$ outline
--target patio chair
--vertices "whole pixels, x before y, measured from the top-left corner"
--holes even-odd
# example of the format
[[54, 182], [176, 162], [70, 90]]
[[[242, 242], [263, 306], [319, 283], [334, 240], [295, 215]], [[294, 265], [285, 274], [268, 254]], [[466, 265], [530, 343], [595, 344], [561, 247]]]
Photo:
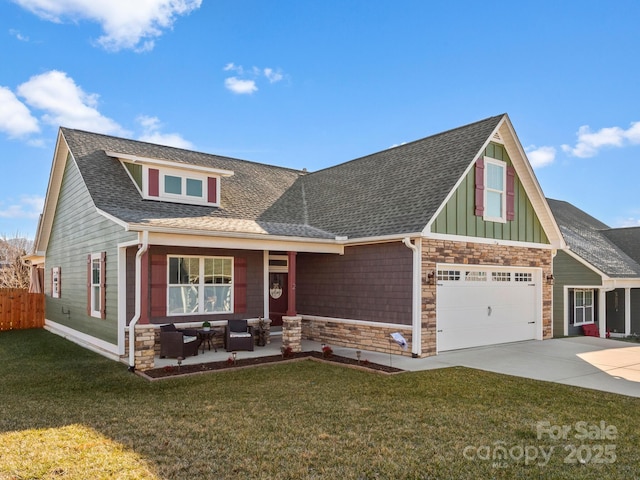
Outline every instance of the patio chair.
[[176, 329], [174, 325], [170, 324], [171, 325], [161, 326], [160, 337], [160, 357], [163, 358], [167, 357], [172, 358], [194, 356], [198, 355], [198, 348], [200, 343], [196, 335], [189, 335], [190, 331], [188, 330], [181, 331]]
[[250, 351], [254, 351], [254, 340], [253, 327], [249, 326], [247, 320], [229, 320], [225, 333], [225, 350], [230, 351], [245, 350]]

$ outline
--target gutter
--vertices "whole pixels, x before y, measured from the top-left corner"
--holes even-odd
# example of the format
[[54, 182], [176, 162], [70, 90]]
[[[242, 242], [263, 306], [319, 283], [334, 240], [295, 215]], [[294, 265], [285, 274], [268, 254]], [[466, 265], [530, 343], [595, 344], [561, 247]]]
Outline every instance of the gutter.
[[405, 246], [413, 251], [413, 268], [412, 291], [412, 355], [415, 359], [420, 356], [422, 352], [421, 345], [421, 281], [422, 276], [421, 267], [421, 238], [417, 238], [412, 245], [410, 237], [405, 237], [402, 241]]
[[131, 372], [135, 371], [135, 327], [141, 316], [141, 297], [142, 271], [142, 256], [147, 252], [149, 244], [149, 235], [148, 231], [142, 231], [142, 241], [135, 256], [135, 290], [136, 294], [135, 301], [135, 314], [129, 325], [129, 371]]

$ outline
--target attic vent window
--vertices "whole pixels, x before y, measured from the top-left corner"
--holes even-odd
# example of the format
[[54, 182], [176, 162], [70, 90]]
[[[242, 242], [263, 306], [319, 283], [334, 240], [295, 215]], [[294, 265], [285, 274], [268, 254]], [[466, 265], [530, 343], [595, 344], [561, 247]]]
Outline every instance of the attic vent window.
[[210, 176], [194, 172], [186, 172], [175, 169], [158, 169], [149, 167], [144, 169], [146, 181], [143, 186], [142, 191], [144, 198], [162, 200], [177, 203], [218, 206], [220, 201], [219, 194], [219, 177]]

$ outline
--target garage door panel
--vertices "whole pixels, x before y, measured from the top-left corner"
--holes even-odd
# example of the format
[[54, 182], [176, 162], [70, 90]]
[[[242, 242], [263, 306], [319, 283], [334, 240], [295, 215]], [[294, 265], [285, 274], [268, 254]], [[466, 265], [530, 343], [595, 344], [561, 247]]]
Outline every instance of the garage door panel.
[[[491, 281], [491, 270], [487, 269], [485, 277], [488, 281], [464, 281], [465, 277], [464, 272], [458, 281], [439, 282], [437, 288], [437, 339], [439, 351], [511, 342], [536, 338], [538, 310], [535, 306], [539, 287], [531, 282], [515, 282], [515, 273], [508, 277], [512, 281]], [[454, 271], [456, 267], [446, 267]], [[502, 273], [509, 270], [499, 269]]]

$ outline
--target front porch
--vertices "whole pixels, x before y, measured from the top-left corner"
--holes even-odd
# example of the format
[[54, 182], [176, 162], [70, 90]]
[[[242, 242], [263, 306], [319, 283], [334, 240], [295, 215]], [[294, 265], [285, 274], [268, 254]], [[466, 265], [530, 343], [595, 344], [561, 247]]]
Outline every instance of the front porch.
[[[401, 349], [395, 342], [389, 341], [389, 353], [377, 352], [337, 346], [328, 343], [335, 355], [357, 360], [358, 356], [356, 352], [360, 351], [360, 358], [362, 362], [367, 361], [373, 363], [405, 369], [402, 365], [412, 360], [408, 357], [401, 355]], [[281, 355], [282, 335], [272, 333], [270, 343], [263, 347], [256, 346], [253, 351], [236, 351], [236, 359], [254, 358]], [[181, 361], [181, 365], [195, 365], [204, 363], [225, 361], [232, 356], [232, 352], [228, 352], [223, 348], [218, 348], [217, 352], [210, 350], [205, 346], [204, 354], [201, 346], [197, 356], [188, 357]], [[317, 341], [301, 340], [301, 352], [321, 352], [324, 344]], [[154, 360], [155, 368], [162, 368], [168, 366], [178, 366], [178, 360], [174, 358], [160, 358], [156, 356]]]

